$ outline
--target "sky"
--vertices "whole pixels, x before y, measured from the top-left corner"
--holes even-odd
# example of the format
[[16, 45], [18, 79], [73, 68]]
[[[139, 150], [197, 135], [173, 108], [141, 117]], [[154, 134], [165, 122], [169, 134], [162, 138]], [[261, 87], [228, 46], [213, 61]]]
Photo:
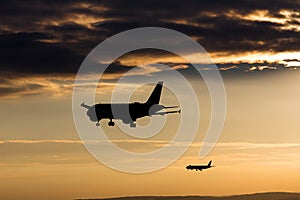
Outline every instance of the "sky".
[[[300, 1], [277, 0], [183, 1], [69, 1], [18, 0], [0, 2], [0, 153], [0, 197], [4, 199], [65, 199], [145, 195], [226, 195], [276, 191], [299, 192], [300, 120], [299, 72], [300, 60]], [[154, 75], [158, 69], [152, 64], [164, 64], [186, 75], [190, 82], [197, 86], [201, 116], [196, 138], [183, 156], [165, 168], [154, 172], [142, 174], [130, 174], [111, 169], [94, 158], [85, 148], [78, 134], [73, 120], [72, 107], [72, 92], [76, 74], [84, 59], [94, 47], [108, 38], [123, 31], [141, 27], [161, 27], [179, 31], [197, 41], [206, 51], [218, 68], [223, 78], [227, 100], [226, 105], [227, 112], [223, 130], [217, 144], [207, 157], [199, 159], [198, 154], [209, 125], [211, 108], [209, 94], [203, 80], [197, 76], [188, 62], [175, 54], [157, 49], [144, 49], [130, 52], [113, 61], [106, 72], [97, 91], [97, 101], [108, 102], [115, 82], [131, 69], [140, 69], [140, 73], [132, 74], [136, 79]], [[168, 115], [164, 129], [156, 136], [147, 140], [138, 140], [127, 136], [117, 127], [107, 127], [107, 121], [103, 120], [101, 124], [108, 138], [121, 148], [137, 153], [148, 152], [162, 147], [173, 137], [180, 119], [180, 115]], [[186, 171], [185, 166], [189, 164], [206, 163], [213, 159], [214, 168], [202, 172]], [[136, 91], [132, 97], [133, 101], [145, 101], [154, 85], [147, 85]], [[176, 102], [176, 98], [168, 89], [164, 87], [161, 102], [167, 105]], [[138, 125], [149, 124], [149, 118], [137, 120]]]

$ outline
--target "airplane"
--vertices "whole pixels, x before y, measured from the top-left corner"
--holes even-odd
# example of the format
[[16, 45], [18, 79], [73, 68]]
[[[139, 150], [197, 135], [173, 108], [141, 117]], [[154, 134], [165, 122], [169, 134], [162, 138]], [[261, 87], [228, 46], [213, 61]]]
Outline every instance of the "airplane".
[[213, 167], [215, 167], [211, 165], [212, 161], [212, 160], [206, 165], [190, 165], [186, 166], [186, 169], [189, 170], [194, 170], [194, 168], [197, 172], [199, 170], [202, 171], [203, 169], [207, 169]]
[[[123, 124], [130, 124], [130, 127], [136, 127], [136, 120], [145, 116], [162, 115], [174, 113], [180, 113], [182, 110], [168, 111], [162, 111], [163, 109], [174, 108], [178, 108], [178, 106], [165, 106], [159, 104], [163, 83], [161, 80], [156, 85], [154, 89], [146, 102], [142, 103], [138, 102], [130, 103], [103, 104], [101, 103], [90, 106], [83, 103], [82, 102], [81, 106], [87, 109], [87, 114], [92, 122], [97, 122], [95, 126], [99, 126], [102, 119], [109, 119], [108, 126], [114, 126], [115, 124], [112, 119], [118, 120], [122, 120]], [[113, 113], [111, 108], [114, 107], [114, 111], [118, 111]], [[126, 111], [129, 107], [129, 115]]]

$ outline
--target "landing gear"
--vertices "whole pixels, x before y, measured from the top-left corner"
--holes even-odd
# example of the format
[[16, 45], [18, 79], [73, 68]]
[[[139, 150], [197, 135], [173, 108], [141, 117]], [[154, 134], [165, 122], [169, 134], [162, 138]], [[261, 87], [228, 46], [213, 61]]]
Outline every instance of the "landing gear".
[[108, 121], [108, 126], [114, 126], [115, 124], [116, 123], [111, 120], [113, 119], [110, 119], [109, 123]]
[[136, 126], [136, 123], [132, 122], [131, 124], [130, 122], [130, 127], [133, 128], [137, 127]]
[[98, 122], [97, 121], [96, 126], [100, 126], [100, 123]]

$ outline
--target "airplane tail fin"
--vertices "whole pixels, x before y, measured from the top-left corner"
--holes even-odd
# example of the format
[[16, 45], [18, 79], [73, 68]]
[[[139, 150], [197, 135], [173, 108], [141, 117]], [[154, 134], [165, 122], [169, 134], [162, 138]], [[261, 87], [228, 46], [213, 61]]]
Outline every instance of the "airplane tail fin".
[[211, 167], [212, 161], [212, 159], [208, 164], [209, 167]]
[[159, 81], [156, 85], [153, 91], [149, 97], [145, 104], [146, 104], [151, 107], [151, 106], [155, 104], [159, 104], [161, 94], [163, 83], [162, 81]]

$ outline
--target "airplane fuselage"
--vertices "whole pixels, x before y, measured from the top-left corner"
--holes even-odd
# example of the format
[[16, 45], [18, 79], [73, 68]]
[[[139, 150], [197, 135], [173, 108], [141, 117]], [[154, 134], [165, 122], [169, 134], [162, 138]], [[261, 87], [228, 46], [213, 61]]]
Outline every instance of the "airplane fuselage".
[[132, 122], [136, 121], [136, 119], [141, 118], [147, 116], [151, 116], [151, 112], [152, 113], [159, 111], [163, 109], [163, 106], [157, 104], [153, 105], [147, 105], [146, 103], [142, 103], [134, 102], [136, 103], [125, 104], [127, 103], [111, 104], [97, 104], [88, 109], [87, 114], [89, 116], [90, 120], [96, 122], [96, 121], [100, 121], [102, 119], [117, 119], [122, 120], [124, 124], [129, 124]]
[[212, 166], [200, 165], [190, 165], [186, 167], [186, 169], [191, 170], [197, 170], [195, 171], [199, 170], [201, 171], [201, 170], [210, 168]]

